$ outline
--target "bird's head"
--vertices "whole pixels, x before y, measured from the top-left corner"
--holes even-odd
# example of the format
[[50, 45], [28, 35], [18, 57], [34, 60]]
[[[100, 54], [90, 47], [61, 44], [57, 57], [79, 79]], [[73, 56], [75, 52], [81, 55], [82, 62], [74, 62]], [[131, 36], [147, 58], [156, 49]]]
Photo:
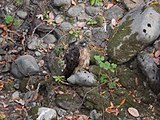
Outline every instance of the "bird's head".
[[71, 41], [69, 44], [69, 46], [74, 46], [75, 45], [81, 47], [86, 47], [88, 45], [88, 41], [84, 40], [73, 40], [75, 41]]

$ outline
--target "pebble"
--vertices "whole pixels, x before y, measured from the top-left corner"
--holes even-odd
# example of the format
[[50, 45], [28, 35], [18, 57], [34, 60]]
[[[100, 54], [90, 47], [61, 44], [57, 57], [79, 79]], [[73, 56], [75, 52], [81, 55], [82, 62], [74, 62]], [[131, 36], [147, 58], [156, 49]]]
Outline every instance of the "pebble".
[[39, 71], [40, 73], [40, 70], [35, 58], [33, 56], [29, 55], [24, 55], [19, 57], [12, 63], [11, 68], [11, 73], [17, 78], [24, 78], [22, 77], [33, 75], [38, 73]]
[[55, 18], [55, 22], [58, 24], [62, 23], [64, 20], [62, 15], [57, 15]]
[[76, 73], [75, 73], [68, 78], [67, 81], [72, 84], [75, 84], [81, 86], [93, 86], [97, 85], [97, 81], [92, 73], [91, 73], [87, 71], [81, 71]]
[[27, 45], [30, 50], [36, 50], [41, 47], [39, 46], [42, 45], [43, 40], [42, 40], [39, 38], [35, 36], [28, 38], [28, 42]]
[[55, 110], [56, 110], [58, 115], [61, 116], [63, 116], [67, 114], [67, 111], [63, 109], [56, 107], [55, 106]]
[[10, 71], [10, 65], [11, 64], [7, 63], [1, 66], [0, 67], [0, 72], [4, 73]]
[[[127, 8], [131, 9], [141, 6], [139, 5], [144, 5], [145, 4], [144, 0], [134, 0], [134, 2], [133, 2], [130, 0], [124, 0], [124, 2], [127, 7]], [[145, 1], [146, 1], [147, 0], [145, 0]]]
[[56, 6], [60, 7], [66, 5], [71, 5], [71, 0], [53, 0], [53, 4]]
[[57, 118], [57, 114], [56, 110], [50, 108], [44, 107], [40, 107], [42, 108], [38, 108], [38, 116], [36, 120], [52, 120]]
[[104, 17], [109, 20], [115, 19], [118, 20], [118, 19], [123, 17], [123, 11], [124, 13], [123, 9], [116, 5], [113, 6], [113, 7], [108, 10], [107, 9], [104, 13]]
[[0, 61], [2, 61], [2, 56], [0, 54]]
[[67, 12], [68, 16], [73, 17], [77, 17], [84, 9], [83, 10], [84, 6], [83, 8], [84, 5], [83, 4], [79, 4], [79, 5], [74, 6], [70, 8], [69, 9]]
[[56, 37], [52, 34], [49, 34], [43, 39], [44, 43], [49, 44], [53, 44], [57, 41]]
[[99, 120], [99, 117], [103, 115], [99, 113], [98, 114], [96, 110], [92, 110], [90, 113], [90, 116], [91, 120]]
[[88, 15], [93, 16], [98, 15], [98, 14], [101, 10], [97, 7], [95, 7], [89, 6], [88, 8], [87, 6], [85, 10]]
[[42, 55], [41, 52], [37, 51], [35, 51], [35, 55], [37, 56], [41, 56]]
[[68, 22], [63, 22], [60, 26], [61, 29], [65, 31], [68, 31], [72, 29], [74, 27]]
[[17, 12], [17, 16], [21, 18], [21, 19], [25, 19], [27, 17], [28, 13], [26, 11], [20, 10], [18, 11]]
[[2, 43], [4, 39], [1, 37], [0, 38], [0, 43]]
[[102, 27], [97, 27], [92, 29], [92, 33], [93, 41], [95, 42], [100, 46], [105, 47], [101, 45], [104, 45], [101, 43], [105, 42], [106, 39], [110, 37], [109, 36], [108, 33], [107, 35], [108, 31], [104, 31], [106, 30]]

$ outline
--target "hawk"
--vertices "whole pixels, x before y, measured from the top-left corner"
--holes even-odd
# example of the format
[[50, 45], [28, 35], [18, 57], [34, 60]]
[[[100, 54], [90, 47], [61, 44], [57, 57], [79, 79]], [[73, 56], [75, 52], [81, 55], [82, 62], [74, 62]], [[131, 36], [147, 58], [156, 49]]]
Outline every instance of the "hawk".
[[75, 72], [79, 71], [83, 69], [87, 69], [89, 68], [90, 58], [90, 50], [88, 46], [88, 43], [85, 41], [76, 41], [70, 44], [69, 45], [68, 51], [65, 53], [64, 58], [66, 67], [65, 68], [63, 72], [65, 77], [68, 78], [72, 75], [73, 72]]

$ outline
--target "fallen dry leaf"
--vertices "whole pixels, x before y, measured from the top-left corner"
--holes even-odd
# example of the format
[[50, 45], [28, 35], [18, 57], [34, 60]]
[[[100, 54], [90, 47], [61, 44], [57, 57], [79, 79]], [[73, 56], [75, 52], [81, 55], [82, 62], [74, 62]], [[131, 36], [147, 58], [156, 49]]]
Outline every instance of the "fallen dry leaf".
[[12, 95], [12, 100], [19, 100], [20, 99], [19, 94], [18, 90], [17, 92], [16, 90]]
[[7, 31], [8, 29], [6, 25], [0, 23], [0, 28], [4, 31], [0, 34], [3, 36], [6, 36], [8, 34]]
[[160, 55], [160, 49], [156, 51], [154, 55], [155, 57], [159, 57]]
[[154, 61], [156, 65], [159, 65], [159, 58], [153, 58]]
[[71, 4], [73, 5], [77, 5], [76, 4], [75, 0], [71, 0]]
[[125, 103], [126, 99], [124, 98], [119, 105], [115, 106], [114, 106], [112, 102], [110, 102], [110, 106], [107, 108], [106, 109], [107, 114], [108, 113], [112, 113], [116, 116], [117, 116], [119, 112], [118, 108], [119, 108]]
[[76, 22], [74, 25], [74, 27], [78, 27], [81, 28], [85, 26], [86, 24], [86, 22]]
[[2, 120], [6, 118], [6, 116], [4, 112], [0, 112], [0, 120]]
[[106, 109], [107, 114], [108, 113], [112, 113], [117, 116], [119, 112], [118, 108], [114, 106], [112, 102], [110, 102], [110, 106], [107, 108]]
[[115, 19], [112, 19], [111, 21], [111, 25], [112, 29], [114, 29], [118, 23]]
[[53, 12], [50, 12], [49, 14], [49, 18], [52, 22], [54, 20], [54, 16]]
[[8, 104], [7, 104], [3, 102], [2, 103], [4, 108], [8, 107]]
[[38, 65], [42, 67], [43, 65], [44, 67], [44, 62], [45, 64], [44, 60], [40, 60], [38, 64]]
[[17, 100], [14, 101], [17, 103], [18, 103], [23, 106], [25, 105], [25, 101], [21, 99]]
[[53, 22], [54, 18], [55, 18], [53, 13], [51, 11], [49, 14], [49, 19], [46, 20], [49, 25], [51, 25]]
[[118, 109], [120, 107], [125, 103], [126, 99], [125, 98], [121, 101], [120, 105], [117, 106]]
[[0, 92], [4, 87], [4, 83], [1, 79], [0, 82]]
[[111, 6], [112, 8], [114, 4], [112, 3], [108, 3], [107, 2], [106, 7], [107, 10], [111, 8]]
[[41, 20], [43, 20], [44, 19], [42, 14], [39, 14], [35, 16], [37, 17], [37, 18]]
[[112, 113], [116, 116], [119, 114], [119, 110], [116, 108], [108, 108], [107, 107], [106, 112], [111, 113]]
[[130, 107], [129, 109], [128, 107], [128, 111], [132, 116], [136, 117], [139, 117], [139, 113], [138, 110], [132, 107]]

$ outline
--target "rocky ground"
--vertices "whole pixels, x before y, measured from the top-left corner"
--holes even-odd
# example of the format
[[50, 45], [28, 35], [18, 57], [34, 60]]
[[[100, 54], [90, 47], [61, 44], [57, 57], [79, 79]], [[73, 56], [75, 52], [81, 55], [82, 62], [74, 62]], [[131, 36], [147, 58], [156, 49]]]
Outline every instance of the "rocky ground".
[[52, 120], [118, 120], [156, 120], [160, 119], [159, 93], [160, 91], [159, 86], [160, 82], [159, 71], [159, 59], [160, 53], [159, 48], [160, 24], [160, 6], [159, 1], [141, 0], [126, 0], [122, 1], [114, 0], [0, 0], [0, 78], [0, 120]]

